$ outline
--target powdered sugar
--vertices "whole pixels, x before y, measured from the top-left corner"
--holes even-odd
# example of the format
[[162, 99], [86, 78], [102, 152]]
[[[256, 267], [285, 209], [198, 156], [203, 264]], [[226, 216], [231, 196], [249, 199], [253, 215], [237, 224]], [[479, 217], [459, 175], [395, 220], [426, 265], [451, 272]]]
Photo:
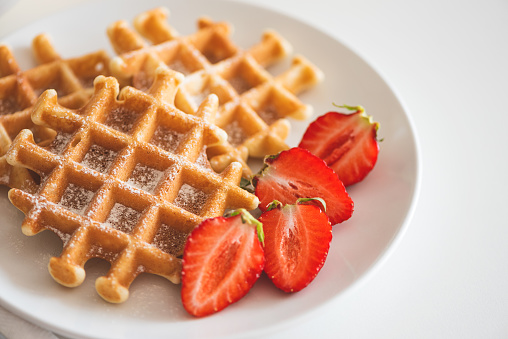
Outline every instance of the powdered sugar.
[[149, 77], [147, 73], [143, 71], [140, 71], [134, 75], [133, 79], [133, 83], [134, 87], [142, 91], [148, 91], [153, 82], [153, 78]]
[[10, 173], [11, 172], [5, 171], [1, 173], [0, 178], [0, 183], [7, 186], [9, 182], [10, 177]]
[[71, 183], [67, 187], [60, 201], [60, 205], [77, 214], [83, 215], [87, 207], [91, 201], [95, 193], [84, 188]]
[[206, 151], [206, 147], [203, 147], [203, 148], [199, 154], [198, 158], [196, 159], [195, 164], [205, 169], [213, 172], [213, 170], [207, 157]]
[[148, 192], [152, 193], [163, 175], [163, 172], [147, 166], [142, 164], [137, 164], [127, 182], [130, 185], [139, 188]]
[[246, 135], [242, 128], [237, 120], [235, 120], [230, 123], [224, 127], [224, 131], [228, 134], [228, 142], [235, 147], [241, 144], [245, 141], [246, 137]]
[[158, 126], [154, 133], [150, 142], [156, 146], [168, 152], [175, 153], [178, 146], [182, 139], [185, 134], [163, 127], [165, 126]]
[[51, 143], [48, 147], [49, 151], [50, 151], [55, 154], [62, 154], [66, 147], [70, 141], [72, 134], [68, 133], [60, 133], [62, 132], [58, 133], [57, 134]]
[[117, 154], [117, 152], [110, 150], [98, 145], [94, 144], [90, 148], [83, 159], [81, 163], [85, 166], [102, 173], [106, 173], [109, 168], [113, 162]]
[[175, 58], [168, 64], [169, 68], [170, 68], [185, 75], [187, 75], [191, 73], [191, 71], [179, 58]]
[[105, 124], [124, 133], [127, 133], [131, 131], [133, 127], [135, 122], [140, 114], [139, 112], [122, 107], [117, 107], [111, 111], [106, 120]]
[[0, 115], [11, 114], [15, 112], [20, 110], [14, 96], [7, 96], [7, 97], [0, 99]]
[[175, 205], [184, 209], [192, 213], [199, 215], [200, 212], [205, 203], [207, 198], [207, 194], [202, 191], [187, 184], [183, 184], [180, 189], [178, 193], [177, 197], [174, 202]]
[[178, 230], [166, 224], [162, 224], [159, 228], [152, 242], [153, 245], [163, 251], [176, 256], [180, 255], [183, 250], [183, 246], [187, 237], [187, 233]]
[[253, 87], [251, 85], [243, 76], [238, 75], [229, 79], [229, 82], [238, 94], [241, 94]]
[[258, 112], [259, 117], [264, 120], [264, 122], [268, 125], [270, 125], [280, 118], [278, 114], [277, 110], [274, 104], [270, 103], [266, 103]]
[[191, 96], [192, 101], [198, 106], [212, 93], [208, 87], [205, 88], [203, 88], [200, 92], [196, 93], [193, 93]]
[[65, 233], [63, 232], [59, 229], [54, 227], [48, 226], [47, 229], [55, 233], [62, 241], [64, 246], [68, 243], [71, 237], [71, 234]]
[[131, 208], [126, 206], [119, 203], [115, 203], [108, 216], [105, 222], [105, 225], [126, 233], [130, 233], [134, 228], [138, 221], [141, 215], [141, 213]]
[[88, 252], [88, 256], [91, 257], [96, 257], [103, 258], [107, 260], [112, 262], [113, 261], [118, 257], [118, 253], [114, 253], [107, 251], [104, 250], [104, 247], [100, 246], [101, 245], [92, 244]]

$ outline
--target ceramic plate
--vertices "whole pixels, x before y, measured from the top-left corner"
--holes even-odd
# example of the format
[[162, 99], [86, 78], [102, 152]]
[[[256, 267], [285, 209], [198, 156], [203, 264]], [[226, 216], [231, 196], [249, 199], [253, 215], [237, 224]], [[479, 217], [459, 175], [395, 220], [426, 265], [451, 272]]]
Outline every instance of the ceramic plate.
[[[204, 15], [231, 22], [235, 28], [233, 36], [239, 46], [246, 48], [257, 42], [266, 28], [275, 29], [291, 43], [295, 54], [302, 54], [322, 69], [326, 78], [321, 84], [299, 97], [314, 107], [314, 117], [306, 122], [292, 121], [292, 131], [287, 143], [297, 145], [309, 122], [317, 116], [334, 109], [332, 103], [363, 106], [380, 124], [379, 137], [383, 139], [378, 162], [372, 173], [362, 182], [348, 189], [355, 203], [355, 212], [350, 220], [334, 227], [331, 247], [327, 261], [314, 282], [301, 292], [290, 295], [279, 292], [264, 275], [244, 299], [215, 315], [198, 320], [185, 313], [180, 301], [179, 287], [158, 276], [142, 275], [134, 281], [128, 301], [120, 305], [108, 304], [96, 294], [94, 280], [107, 272], [108, 264], [98, 260], [90, 260], [86, 266], [87, 278], [80, 287], [69, 289], [56, 284], [48, 273], [47, 264], [51, 256], [60, 255], [61, 241], [49, 231], [30, 238], [25, 236], [19, 230], [23, 215], [8, 202], [6, 189], [1, 189], [0, 213], [3, 217], [0, 232], [0, 301], [3, 306], [37, 324], [63, 335], [88, 338], [138, 338], [195, 337], [206, 338], [250, 336], [274, 330], [311, 314], [329, 301], [340, 302], [338, 299], [376, 268], [402, 234], [415, 204], [419, 182], [419, 166], [416, 139], [406, 111], [394, 92], [379, 74], [356, 54], [340, 42], [308, 25], [283, 14], [241, 3], [222, 1], [196, 0], [192, 1], [115, 0], [104, 2], [93, 2], [61, 12], [36, 22], [2, 39], [12, 47], [23, 69], [31, 67], [30, 42], [37, 33], [46, 32], [52, 36], [54, 45], [63, 57], [76, 56], [103, 48], [113, 54], [105, 33], [108, 24], [120, 19], [132, 20], [136, 14], [163, 4], [171, 10], [170, 22], [183, 35], [195, 32], [197, 17]], [[289, 59], [271, 70], [277, 74], [291, 63]]]

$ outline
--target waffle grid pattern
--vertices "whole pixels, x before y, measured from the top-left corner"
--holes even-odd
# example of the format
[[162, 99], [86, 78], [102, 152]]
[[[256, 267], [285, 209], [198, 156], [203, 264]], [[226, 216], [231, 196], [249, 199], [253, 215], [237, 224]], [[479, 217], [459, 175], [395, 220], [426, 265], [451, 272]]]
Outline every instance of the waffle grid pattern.
[[[322, 72], [303, 57], [297, 55], [288, 70], [279, 76], [273, 77], [265, 68], [287, 56], [291, 50], [290, 44], [272, 30], [263, 34], [261, 42], [245, 51], [236, 46], [230, 37], [231, 26], [224, 22], [214, 22], [204, 17], [198, 20], [198, 31], [188, 36], [181, 36], [167, 21], [168, 11], [161, 7], [138, 15], [134, 21], [135, 31], [124, 21], [113, 23], [108, 29], [109, 38], [118, 56], [112, 59], [110, 67], [116, 77], [140, 89], [146, 89], [152, 81], [154, 70], [163, 65], [187, 75], [176, 97], [175, 105], [186, 113], [194, 114], [201, 100], [212, 92], [218, 96], [220, 105], [215, 124], [225, 130], [229, 136], [228, 143], [207, 150], [213, 168], [219, 172], [232, 162], [237, 161], [242, 164], [245, 178], [253, 174], [246, 161], [250, 157], [261, 158], [288, 148], [284, 141], [289, 132], [290, 124], [286, 118], [305, 119], [312, 113], [311, 108], [300, 101], [295, 95], [319, 83], [323, 77]], [[145, 37], [150, 43], [145, 42]]]
[[204, 147], [225, 141], [225, 133], [210, 122], [216, 113], [218, 102], [216, 95], [209, 96], [197, 110], [195, 116], [183, 113], [172, 105], [178, 86], [184, 78], [180, 74], [166, 69], [158, 69], [152, 87], [145, 93], [130, 87], [123, 88], [120, 94], [117, 79], [100, 76], [95, 80], [95, 91], [89, 102], [80, 110], [71, 110], [58, 104], [55, 90], [44, 91], [32, 112], [32, 119], [36, 124], [54, 129], [59, 133], [50, 146], [44, 148], [36, 144], [30, 131], [24, 130], [17, 136], [7, 156], [10, 165], [26, 167], [38, 173], [42, 179], [40, 189], [34, 194], [18, 189], [10, 189], [9, 196], [10, 201], [26, 215], [22, 228], [24, 234], [33, 235], [45, 229], [55, 232], [64, 242], [63, 254], [50, 260], [49, 269], [54, 279], [65, 286], [79, 286], [85, 278], [84, 264], [92, 257], [102, 258], [112, 263], [109, 272], [96, 280], [96, 290], [106, 301], [123, 303], [128, 297], [130, 284], [140, 273], [145, 272], [161, 275], [176, 283], [180, 282], [181, 254], [187, 234], [204, 219], [222, 215], [227, 208], [257, 208], [258, 199], [238, 186], [242, 172], [240, 164], [234, 162], [223, 172], [218, 174], [211, 170], [204, 156]]
[[58, 54], [52, 44], [48, 35], [40, 34], [32, 40], [32, 51], [40, 65], [26, 71], [22, 71], [9, 47], [5, 45], [0, 45], [0, 185], [20, 188], [33, 192], [37, 189], [37, 184], [32, 175], [25, 169], [20, 167], [14, 168], [6, 162], [5, 155], [15, 136], [23, 129], [31, 129], [37, 142], [45, 142], [51, 140], [54, 136], [54, 132], [50, 129], [34, 125], [30, 116], [31, 110], [40, 94], [47, 89], [54, 89], [59, 93], [59, 103], [68, 108], [79, 108], [88, 100], [93, 91], [93, 79], [98, 75], [108, 75], [109, 57], [104, 51], [93, 52], [76, 58], [64, 59]]

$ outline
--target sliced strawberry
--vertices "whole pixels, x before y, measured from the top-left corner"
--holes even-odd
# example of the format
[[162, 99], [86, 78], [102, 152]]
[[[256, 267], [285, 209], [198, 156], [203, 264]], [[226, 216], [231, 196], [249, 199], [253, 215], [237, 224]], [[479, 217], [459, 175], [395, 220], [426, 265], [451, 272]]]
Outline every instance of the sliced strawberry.
[[377, 122], [373, 122], [371, 117], [366, 115], [362, 106], [354, 107], [343, 106], [356, 112], [350, 114], [346, 114], [335, 112], [330, 112], [320, 117], [310, 124], [303, 136], [299, 146], [308, 150], [325, 161], [338, 175], [345, 187], [361, 181], [373, 168], [377, 160], [379, 150], [379, 146], [377, 140], [377, 132], [379, 125]]
[[335, 172], [326, 165], [324, 161], [304, 149], [296, 147], [282, 152], [277, 155], [265, 158], [265, 167], [253, 179], [256, 195], [260, 201], [259, 208], [264, 212], [272, 200], [277, 200], [284, 204], [295, 204], [298, 198], [306, 198], [321, 197], [326, 203], [328, 216], [332, 225], [339, 223], [350, 218], [353, 211], [353, 203], [344, 186]]
[[248, 292], [260, 275], [264, 267], [264, 254], [262, 246], [263, 236], [261, 224], [256, 220], [245, 210], [240, 210], [229, 217], [220, 217], [207, 219], [192, 231], [188, 238], [184, 249], [182, 275], [181, 296], [184, 308], [191, 314], [198, 317], [208, 315], [221, 310], [240, 299]]
[[283, 205], [277, 202], [275, 208], [263, 213], [258, 220], [262, 222], [265, 235], [265, 243], [264, 247], [266, 260], [265, 271], [269, 277], [277, 287], [286, 292], [296, 292], [307, 286], [316, 276], [324, 264], [327, 256], [332, 236], [332, 227], [326, 214], [317, 206], [298, 203], [294, 205]]

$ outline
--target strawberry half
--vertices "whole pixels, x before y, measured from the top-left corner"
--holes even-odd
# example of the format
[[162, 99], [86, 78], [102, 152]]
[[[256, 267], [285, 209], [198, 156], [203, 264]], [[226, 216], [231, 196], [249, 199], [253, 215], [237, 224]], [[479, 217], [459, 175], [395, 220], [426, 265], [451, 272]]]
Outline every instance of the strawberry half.
[[379, 123], [373, 122], [371, 117], [366, 115], [363, 108], [360, 106], [355, 107], [341, 106], [356, 111], [353, 113], [347, 114], [336, 112], [330, 112], [320, 117], [309, 125], [298, 147], [304, 148], [324, 160], [338, 175], [345, 187], [361, 181], [373, 168], [377, 160], [379, 150], [379, 146], [377, 140], [377, 131], [379, 127]]
[[250, 289], [259, 277], [264, 267], [264, 253], [261, 243], [263, 239], [263, 232], [261, 223], [256, 220], [246, 211], [242, 209], [235, 212], [229, 217], [218, 217], [205, 220], [191, 232], [185, 245], [182, 264], [182, 277], [181, 296], [184, 308], [191, 314], [199, 317], [208, 315], [221, 310], [242, 298]]
[[258, 220], [262, 222], [265, 235], [265, 243], [264, 247], [266, 262], [264, 270], [275, 285], [280, 289], [286, 292], [297, 292], [304, 288], [315, 278], [325, 262], [332, 237], [332, 227], [326, 214], [316, 205], [304, 205], [299, 201], [294, 205], [283, 205], [277, 201], [273, 203], [268, 211], [263, 213]]
[[267, 207], [272, 201], [277, 200], [284, 204], [295, 204], [297, 199], [319, 197], [325, 201], [327, 206], [327, 214], [332, 225], [345, 221], [351, 217], [353, 210], [353, 203], [344, 186], [335, 172], [326, 165], [324, 161], [303, 148], [296, 147], [273, 156], [265, 157], [265, 167], [252, 179], [256, 195], [260, 201], [259, 209], [266, 211]]

